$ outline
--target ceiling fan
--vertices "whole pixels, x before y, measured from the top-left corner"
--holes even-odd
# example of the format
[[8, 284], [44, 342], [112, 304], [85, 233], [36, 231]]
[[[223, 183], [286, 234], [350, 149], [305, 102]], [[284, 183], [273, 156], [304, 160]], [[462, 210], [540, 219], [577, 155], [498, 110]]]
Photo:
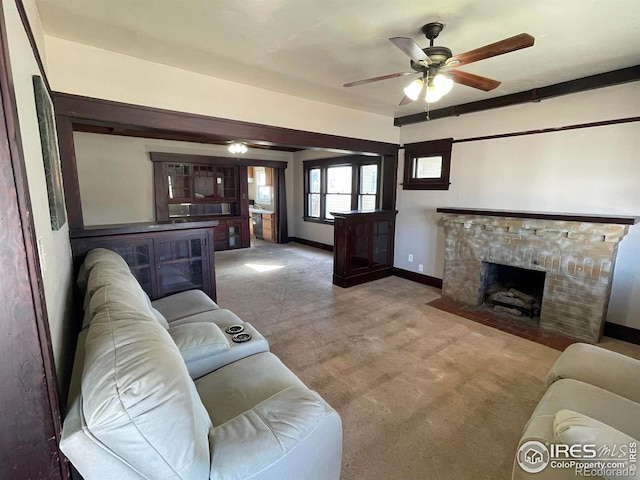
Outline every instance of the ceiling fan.
[[426, 90], [424, 97], [427, 103], [435, 102], [451, 90], [454, 82], [484, 91], [489, 91], [498, 87], [501, 82], [485, 77], [454, 69], [452, 68], [532, 46], [534, 42], [534, 37], [526, 33], [521, 34], [454, 56], [449, 48], [441, 46], [434, 46], [434, 39], [438, 37], [445, 25], [439, 22], [432, 22], [422, 26], [422, 31], [430, 42], [429, 47], [422, 49], [413, 39], [405, 37], [393, 37], [389, 39], [392, 43], [411, 59], [412, 72], [400, 72], [344, 84], [343, 87], [351, 87], [413, 74], [420, 73], [422, 78], [415, 80], [404, 89], [405, 95], [399, 105], [404, 105], [420, 98], [422, 92]]

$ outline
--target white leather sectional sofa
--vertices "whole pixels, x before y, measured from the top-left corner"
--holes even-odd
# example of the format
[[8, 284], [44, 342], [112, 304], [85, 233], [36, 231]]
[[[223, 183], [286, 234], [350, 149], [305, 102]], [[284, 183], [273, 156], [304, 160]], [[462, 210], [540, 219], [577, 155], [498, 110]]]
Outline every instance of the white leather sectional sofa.
[[[597, 479], [640, 479], [638, 450], [640, 450], [640, 361], [593, 345], [577, 343], [568, 347], [557, 360], [548, 375], [546, 392], [538, 404], [524, 430], [513, 467], [512, 480], [567, 480], [587, 477]], [[608, 457], [613, 462], [627, 465], [628, 469], [600, 468], [594, 463]], [[525, 461], [528, 453], [533, 463], [524, 465], [531, 470], [542, 468], [540, 472], [526, 472], [519, 463]], [[548, 458], [538, 457], [536, 451], [542, 448], [532, 442], [537, 442], [545, 446], [548, 451]], [[552, 452], [552, 445], [564, 445], [575, 448], [567, 454], [563, 450]], [[592, 464], [594, 468], [582, 468]]]
[[[60, 448], [85, 480], [101, 479], [268, 480], [338, 480], [341, 471], [342, 431], [340, 416], [318, 394], [310, 390], [269, 350], [267, 342], [253, 327], [227, 310], [222, 310], [201, 291], [188, 291], [151, 302], [121, 257], [109, 250], [98, 249], [88, 252], [77, 282], [85, 293], [85, 325], [79, 337], [69, 397], [69, 408], [64, 423]], [[253, 337], [245, 343], [235, 343], [225, 331], [229, 325], [240, 325]]]

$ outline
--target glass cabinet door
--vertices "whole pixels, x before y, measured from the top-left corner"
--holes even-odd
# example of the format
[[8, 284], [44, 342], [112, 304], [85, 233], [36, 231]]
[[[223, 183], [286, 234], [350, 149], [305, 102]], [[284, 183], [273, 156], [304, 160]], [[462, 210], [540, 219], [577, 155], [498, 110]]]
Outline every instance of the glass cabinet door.
[[168, 186], [168, 191], [169, 199], [172, 200], [190, 201], [192, 197], [192, 188], [191, 184], [192, 176], [192, 166], [189, 164], [176, 164], [168, 163], [166, 166], [166, 170]]
[[145, 292], [151, 297], [153, 297], [154, 287], [154, 276], [152, 270], [154, 267], [153, 258], [151, 258], [151, 246], [148, 242], [143, 244], [134, 244], [122, 245], [112, 244], [105, 247], [116, 252], [126, 261], [132, 273], [138, 281]]
[[184, 290], [195, 289], [210, 290], [208, 273], [209, 269], [207, 251], [205, 247], [206, 238], [201, 236], [187, 238], [183, 237], [179, 239], [165, 238], [154, 239], [154, 243], [158, 288], [158, 296], [161, 297]]
[[216, 167], [216, 195], [221, 200], [232, 201], [237, 198], [236, 185], [236, 167]]
[[193, 167], [194, 189], [194, 201], [199, 201], [212, 200], [215, 195], [215, 176], [214, 167], [210, 165], [201, 165], [195, 164]]
[[390, 258], [390, 248], [391, 242], [390, 234], [392, 225], [390, 221], [382, 220], [372, 224], [373, 233], [372, 244], [373, 242], [372, 259], [372, 268], [387, 267], [392, 261]]
[[348, 260], [348, 270], [352, 273], [357, 273], [357, 271], [362, 269], [367, 270], [369, 269], [369, 253], [370, 231], [370, 226], [365, 223], [356, 223], [349, 226], [348, 240], [350, 244], [350, 252]]

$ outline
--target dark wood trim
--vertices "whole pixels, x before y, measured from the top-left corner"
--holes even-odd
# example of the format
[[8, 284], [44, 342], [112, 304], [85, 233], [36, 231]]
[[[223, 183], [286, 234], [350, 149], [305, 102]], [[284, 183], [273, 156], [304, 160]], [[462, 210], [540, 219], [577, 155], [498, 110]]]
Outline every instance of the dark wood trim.
[[443, 280], [438, 278], [398, 268], [394, 266], [393, 271], [393, 275], [409, 280], [422, 284], [434, 287], [440, 289], [442, 289]]
[[[240, 227], [241, 231], [241, 247], [246, 248], [250, 247], [251, 238], [250, 236], [249, 221], [250, 223], [249, 206], [248, 181], [248, 166], [243, 165], [238, 167], [238, 180], [240, 211], [241, 223]], [[275, 170], [280, 172], [280, 169]]]
[[56, 112], [60, 115], [65, 115], [73, 119], [75, 124], [87, 121], [108, 126], [118, 124], [154, 130], [191, 133], [215, 139], [246, 141], [253, 144], [264, 145], [278, 145], [291, 147], [339, 150], [356, 153], [396, 154], [398, 149], [396, 144], [304, 131], [182, 112], [124, 103], [57, 92], [52, 92]]
[[15, 3], [24, 28], [30, 44], [43, 81], [50, 95], [52, 92], [50, 86], [38, 47], [32, 30], [29, 22], [27, 13], [22, 0], [15, 0]]
[[638, 345], [640, 345], [640, 329], [637, 329], [626, 326], [613, 323], [609, 322], [605, 322], [604, 335], [613, 338]]
[[441, 213], [448, 213], [462, 215], [472, 215], [519, 218], [568, 221], [595, 223], [605, 223], [614, 224], [633, 225], [640, 222], [640, 217], [628, 216], [599, 215], [597, 214], [581, 214], [561, 213], [545, 212], [511, 211], [489, 210], [467, 208], [458, 208], [440, 207], [435, 210]]
[[305, 239], [298, 237], [289, 237], [289, 240], [304, 245], [320, 249], [331, 252], [333, 252], [333, 246], [310, 240]]
[[[95, 125], [88, 123], [73, 123], [74, 132], [92, 133], [139, 138], [148, 138], [187, 142], [228, 146], [230, 142], [229, 140], [213, 138], [207, 135], [193, 134], [186, 132], [160, 131], [145, 129], [138, 129], [121, 125], [115, 124], [111, 126], [99, 125]], [[268, 151], [296, 152], [301, 150], [300, 148], [288, 147], [277, 145], [263, 145], [250, 142], [246, 142], [247, 148]]]
[[569, 81], [507, 95], [440, 109], [432, 110], [428, 119], [425, 113], [412, 114], [394, 119], [394, 126], [401, 126], [470, 113], [520, 104], [535, 102], [564, 95], [636, 81], [640, 80], [640, 64], [631, 67], [581, 78]]
[[63, 186], [68, 220], [70, 229], [81, 229], [84, 225], [83, 216], [81, 203], [79, 181], [77, 168], [73, 130], [70, 119], [64, 116], [56, 115], [56, 128], [57, 132], [60, 157], [60, 163], [63, 180]]
[[[448, 190], [450, 183], [451, 153], [453, 138], [442, 139], [405, 144], [404, 149], [405, 159], [404, 163], [403, 190]], [[413, 177], [414, 161], [416, 158], [428, 156], [438, 156], [442, 157], [441, 174], [439, 178], [431, 178], [427, 179], [417, 178]]]
[[285, 161], [262, 160], [247, 158], [217, 156], [205, 155], [185, 154], [161, 152], [149, 152], [150, 158], [152, 162], [186, 163], [212, 164], [219, 165], [223, 165], [242, 166], [246, 167], [251, 166], [259, 166], [280, 169], [286, 169], [289, 163]]
[[274, 169], [274, 186], [276, 205], [276, 220], [277, 224], [276, 229], [276, 243], [289, 243], [288, 228], [287, 199], [286, 194], [286, 186], [285, 169]]
[[165, 232], [198, 228], [206, 228], [215, 227], [219, 224], [219, 220], [208, 220], [204, 221], [186, 221], [164, 222], [150, 222], [110, 225], [104, 225], [88, 227], [78, 230], [74, 230], [70, 232], [71, 239], [118, 235], [139, 234], [157, 232]]
[[63, 479], [69, 477], [68, 467], [58, 449], [61, 427], [60, 408], [54, 359], [52, 349], [34, 225], [12, 74], [11, 70], [4, 7], [0, 3], [0, 116], [2, 120], [0, 130], [0, 209], [4, 218], [0, 235], [0, 258], [3, 266], [0, 272], [0, 315], [3, 331], [0, 337], [0, 349], [3, 355], [3, 365], [0, 371], [0, 404], [2, 408], [3, 425], [0, 434], [0, 449], [3, 453], [3, 460], [0, 464], [0, 478], [34, 478]]
[[[116, 125], [125, 125], [157, 132], [184, 133], [205, 136], [214, 139], [224, 139], [249, 140], [253, 144], [286, 146], [284, 147], [339, 150], [356, 154], [367, 154], [386, 155], [397, 160], [398, 145], [394, 144], [256, 124], [124, 103], [54, 92], [53, 98], [59, 124], [61, 163], [67, 204], [71, 206], [68, 212], [69, 224], [72, 229], [76, 230], [84, 228], [78, 177], [73, 140], [74, 125], [88, 124], [112, 128]], [[244, 159], [232, 159], [238, 165], [278, 168], [286, 168], [286, 162]], [[383, 204], [395, 203], [395, 187], [387, 190], [392, 200], [383, 200]], [[287, 214], [283, 211], [279, 211], [280, 221], [284, 221]], [[152, 138], [164, 138], [161, 133]], [[222, 157], [227, 162], [231, 161], [229, 157]]]
[[382, 166], [381, 173], [382, 177], [381, 194], [381, 201], [379, 207], [383, 210], [394, 210], [396, 206], [397, 185], [398, 155], [385, 155], [382, 160]]
[[153, 162], [153, 177], [154, 181], [153, 185], [154, 193], [154, 201], [156, 218], [156, 222], [165, 222], [169, 221], [169, 205], [167, 200], [168, 184], [167, 176], [165, 173], [165, 166], [163, 162]]
[[512, 137], [532, 135], [560, 132], [571, 130], [589, 128], [627, 123], [640, 122], [640, 117], [629, 117], [624, 118], [579, 124], [574, 124], [561, 127], [556, 127], [526, 131], [512, 132], [508, 133], [459, 139], [454, 140], [453, 143], [462, 143], [478, 141]]

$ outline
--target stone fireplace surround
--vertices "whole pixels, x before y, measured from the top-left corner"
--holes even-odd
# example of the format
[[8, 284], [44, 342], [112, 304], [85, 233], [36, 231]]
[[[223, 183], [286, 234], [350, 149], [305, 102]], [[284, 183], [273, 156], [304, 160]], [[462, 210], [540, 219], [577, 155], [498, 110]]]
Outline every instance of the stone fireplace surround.
[[445, 258], [442, 297], [464, 306], [477, 307], [483, 303], [483, 261], [546, 272], [540, 316], [540, 327], [592, 343], [597, 342], [602, 337], [611, 289], [618, 243], [628, 232], [629, 226], [639, 222], [637, 217], [563, 214], [513, 211], [503, 211], [449, 208], [437, 208], [443, 215], [445, 234]]

